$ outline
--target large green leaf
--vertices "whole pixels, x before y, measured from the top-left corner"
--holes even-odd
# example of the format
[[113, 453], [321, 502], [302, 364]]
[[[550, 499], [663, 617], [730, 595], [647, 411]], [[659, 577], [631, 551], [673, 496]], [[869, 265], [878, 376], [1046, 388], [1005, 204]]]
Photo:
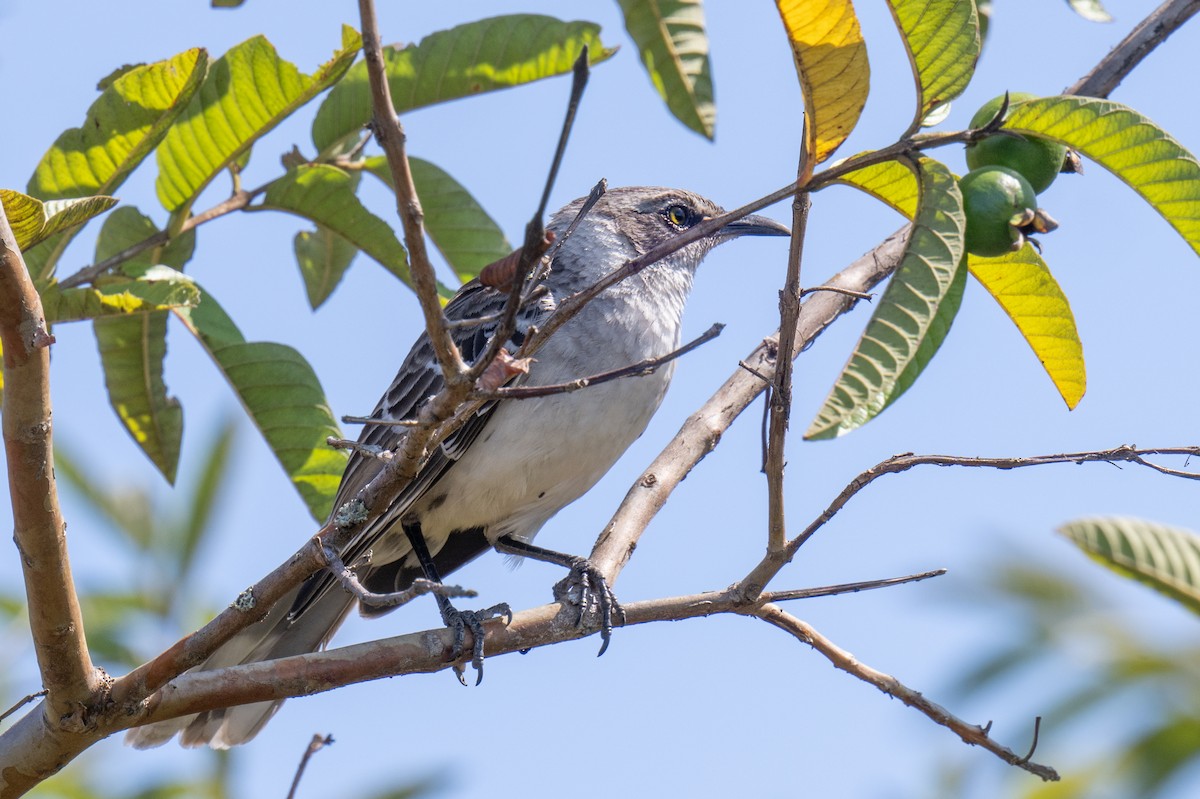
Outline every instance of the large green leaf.
[[237, 327], [211, 295], [206, 293], [198, 308], [176, 310], [178, 316], [203, 345], [224, 375], [277, 458], [315, 519], [322, 521], [328, 516], [346, 461], [344, 453], [327, 446], [326, 437], [340, 437], [340, 431], [316, 375], [305, 359], [291, 347], [270, 342], [246, 342]]
[[805, 128], [806, 150], [812, 164], [823, 162], [842, 144], [856, 126], [867, 99], [870, 74], [865, 42], [851, 0], [775, 0], [792, 49], [805, 105]]
[[1110, 101], [1083, 97], [1063, 96], [1038, 99], [1015, 105], [1004, 125], [1004, 129], [1046, 137], [1066, 144], [1110, 171], [1136, 191], [1178, 231], [1195, 251], [1200, 255], [1200, 162], [1179, 143], [1150, 120], [1134, 110]]
[[854, 187], [872, 195], [910, 220], [916, 212], [921, 191], [916, 177], [911, 169], [897, 160], [889, 160], [857, 169], [842, 176], [833, 182]]
[[[608, 58], [616, 51], [601, 44], [598, 25], [585, 22], [564, 22], [547, 16], [519, 14], [481, 20], [429, 35], [418, 44], [400, 48], [384, 48], [384, 56], [393, 102], [398, 113], [440, 102], [519, 85], [569, 72], [584, 46], [588, 47], [590, 63], [595, 64]], [[321, 105], [313, 124], [313, 141], [323, 154], [335, 149], [347, 138], [358, 136], [372, 116], [369, 86], [365, 63], [354, 65]]]
[[714, 134], [716, 111], [713, 96], [708, 40], [701, 0], [618, 0], [623, 13], [626, 29], [639, 49], [643, 64], [654, 86], [674, 116], [691, 129], [711, 140]]
[[249, 210], [277, 210], [292, 213], [319, 224], [333, 231], [370, 256], [407, 284], [411, 284], [406, 252], [390, 226], [367, 209], [355, 194], [356, 178], [331, 165], [316, 164], [299, 166], [271, 184], [260, 203]]
[[61, 290], [54, 284], [41, 293], [46, 320], [50, 322], [64, 322], [111, 317], [126, 317], [199, 304], [199, 291], [189, 277], [169, 267], [156, 265], [136, 278], [121, 277], [98, 279], [94, 286]]
[[920, 198], [905, 252], [844, 370], [804, 436], [811, 439], [836, 437], [861, 426], [884, 410], [910, 386], [944, 338], [961, 297], [962, 284], [963, 238], [965, 223], [961, 193], [953, 176], [943, 164], [923, 157], [913, 166], [920, 184]]
[[974, 0], [889, 0], [891, 11], [904, 40], [917, 85], [917, 110], [913, 125], [914, 129], [936, 108], [943, 106], [963, 92], [971, 79], [981, 48], [978, 16]]
[[1074, 409], [1082, 398], [1086, 387], [1086, 372], [1082, 344], [1072, 310], [1064, 293], [1038, 252], [1031, 245], [1027, 244], [1017, 252], [990, 258], [969, 256], [968, 263], [971, 273], [1009, 316], [1033, 351], [1069, 408]]
[[[207, 52], [198, 48], [185, 51], [167, 60], [125, 69], [116, 77], [107, 81], [100, 96], [89, 109], [84, 124], [61, 134], [39, 163], [28, 185], [29, 193], [44, 200], [76, 198], [111, 194], [159, 143], [200, 86], [208, 66]], [[31, 273], [41, 282], [49, 276], [73, 234], [65, 234], [25, 254]]]
[[[97, 318], [93, 322], [110, 404], [130, 436], [170, 482], [174, 482], [182, 439], [183, 412], [178, 400], [168, 394], [164, 378], [167, 319], [166, 310], [123, 317]], [[121, 265], [122, 275], [98, 279], [92, 288], [71, 289], [66, 292], [104, 292], [132, 279], [136, 282], [165, 270], [179, 276], [173, 280], [187, 288], [189, 302], [182, 305], [193, 305], [199, 298], [198, 288], [178, 274], [194, 252], [195, 233], [189, 233], [174, 240], [165, 246], [141, 253]], [[97, 240], [96, 259], [102, 260], [158, 232], [154, 222], [132, 206], [116, 209], [105, 221]]]
[[33, 197], [9, 189], [0, 189], [0, 199], [19, 248], [24, 251], [59, 233], [69, 230], [110, 209], [118, 202], [116, 198], [105, 196], [93, 196], [44, 202]]
[[361, 38], [352, 28], [343, 27], [341, 48], [311, 76], [303, 74], [291, 63], [281, 58], [268, 40], [260, 35], [237, 45], [212, 64], [207, 77], [182, 116], [169, 131], [157, 153], [159, 171], [157, 190], [161, 203], [178, 218], [182, 218], [200, 193], [220, 172], [247, 155], [252, 145], [291, 114], [333, 84], [346, 72], [361, 46]]
[[[513, 249], [500, 228], [464, 186], [436, 165], [418, 158], [409, 158], [414, 184], [422, 205], [426, 231], [450, 266], [463, 282], [473, 279], [484, 266], [509, 254]], [[385, 158], [379, 156], [366, 159], [365, 167], [391, 187], [392, 175]]]
[[1117, 517], [1096, 517], [1076, 520], [1063, 525], [1058, 530], [1091, 557], [1114, 571], [1143, 583], [1179, 602], [1195, 613], [1200, 613], [1200, 538], [1192, 531], [1135, 518]]

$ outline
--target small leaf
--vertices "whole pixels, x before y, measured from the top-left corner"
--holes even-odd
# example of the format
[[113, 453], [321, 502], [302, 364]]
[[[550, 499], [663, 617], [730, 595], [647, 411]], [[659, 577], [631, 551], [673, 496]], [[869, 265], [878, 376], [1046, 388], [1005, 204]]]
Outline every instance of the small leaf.
[[920, 182], [920, 200], [904, 254], [849, 361], [804, 437], [811, 439], [836, 437], [861, 426], [884, 410], [910, 386], [945, 337], [961, 296], [962, 282], [963, 239], [965, 224], [961, 193], [953, 176], [943, 164], [923, 157], [913, 167]]
[[[599, 26], [585, 22], [563, 22], [548, 16], [520, 14], [485, 19], [429, 35], [418, 44], [402, 48], [384, 47], [384, 56], [390, 89], [397, 113], [449, 100], [515, 86], [570, 72], [584, 45], [588, 47], [590, 64], [598, 63], [610, 57], [616, 49], [604, 47], [599, 37]], [[337, 148], [344, 139], [358, 137], [373, 115], [365, 61], [354, 65], [320, 106], [313, 124], [313, 141], [323, 154]]]
[[714, 135], [716, 109], [714, 105], [708, 40], [701, 0], [618, 0], [623, 14], [626, 29], [638, 47], [644, 67], [657, 91], [666, 102], [672, 114], [689, 128], [711, 140]]
[[328, 436], [340, 437], [340, 431], [317, 378], [308, 362], [290, 346], [265, 342], [246, 342], [237, 327], [211, 295], [206, 294], [197, 308], [176, 310], [176, 314], [207, 350], [230, 384], [316, 520], [321, 521], [327, 518], [346, 463], [346, 456], [325, 443]]
[[158, 196], [164, 207], [178, 217], [182, 216], [208, 184], [231, 164], [246, 156], [254, 142], [273, 129], [291, 114], [337, 81], [349, 68], [361, 46], [359, 34], [344, 26], [341, 47], [313, 76], [304, 75], [291, 63], [280, 58], [271, 43], [261, 35], [237, 45], [212, 64], [207, 77], [181, 117], [169, 131], [157, 153], [159, 172], [157, 183]]
[[1003, 129], [1046, 137], [1063, 143], [1106, 168], [1136, 191], [1182, 235], [1195, 252], [1200, 253], [1200, 162], [1179, 143], [1150, 120], [1134, 110], [1113, 102], [1091, 98], [1062, 96], [1032, 100], [1014, 106]]
[[17, 246], [24, 252], [54, 235], [74, 228], [112, 208], [119, 200], [108, 196], [93, 196], [74, 199], [44, 202], [33, 197], [9, 189], [0, 189], [0, 198], [16, 239]]
[[1009, 316], [1040, 362], [1069, 408], [1074, 409], [1082, 398], [1086, 388], [1086, 372], [1082, 344], [1068, 300], [1047, 266], [1035, 249], [1028, 244], [1017, 252], [990, 258], [971, 255], [968, 260], [970, 271]]
[[[112, 194], [161, 141], [171, 125], [187, 105], [202, 82], [208, 66], [207, 52], [198, 48], [185, 51], [167, 60], [123, 69], [102, 83], [102, 93], [89, 109], [83, 126], [65, 131], [44, 155], [28, 185], [28, 193], [44, 200], [65, 199]], [[47, 279], [74, 234], [62, 235], [25, 255], [31, 272], [39, 283]]]
[[[98, 318], [93, 322], [110, 404], [130, 436], [172, 484], [175, 477], [181, 445], [183, 414], [178, 400], [168, 394], [164, 379], [167, 315], [164, 310], [127, 317]], [[140, 279], [150, 275], [168, 275], [187, 291], [185, 306], [195, 304], [199, 299], [199, 289], [176, 270], [182, 269], [194, 252], [194, 232], [173, 240], [166, 246], [141, 253], [121, 265], [124, 276]], [[102, 260], [156, 233], [157, 226], [135, 207], [118, 208], [106, 219], [97, 240], [96, 258]], [[106, 291], [106, 286], [122, 286], [120, 276], [97, 280], [95, 287], [67, 290], [74, 292]]]
[[866, 48], [859, 23], [850, 0], [775, 0], [792, 48], [804, 98], [806, 147], [811, 165], [826, 160], [848, 137], [858, 122], [869, 92], [869, 68]]
[[978, 16], [974, 0], [889, 0], [889, 5], [906, 47], [917, 85], [917, 109], [912, 129], [927, 123], [923, 121], [935, 109], [962, 94], [971, 79], [981, 48]]
[[[425, 230], [463, 283], [474, 278], [483, 267], [509, 254], [513, 249], [500, 228], [468, 191], [450, 175], [432, 163], [416, 158], [409, 158], [410, 169], [425, 217]], [[365, 159], [365, 167], [392, 188], [392, 176], [384, 156]]]
[[1181, 603], [1194, 613], [1200, 613], [1200, 538], [1194, 532], [1141, 519], [1122, 517], [1095, 517], [1076, 520], [1059, 527], [1058, 531], [1091, 557], [1119, 574], [1141, 582]]
[[1111, 22], [1113, 18], [1105, 9], [1098, 0], [1067, 0], [1068, 5], [1078, 14], [1086, 20], [1094, 22]]
[[331, 165], [318, 164], [298, 167], [270, 185], [261, 203], [247, 210], [275, 210], [289, 212], [324, 226], [336, 233], [380, 263], [403, 282], [411, 284], [406, 252], [389, 225], [366, 208], [355, 194], [356, 178]]
[[347, 240], [327, 227], [318, 224], [315, 230], [298, 232], [294, 238], [294, 251], [305, 285], [308, 300], [312, 309], [316, 310], [326, 301], [338, 284], [359, 250]]

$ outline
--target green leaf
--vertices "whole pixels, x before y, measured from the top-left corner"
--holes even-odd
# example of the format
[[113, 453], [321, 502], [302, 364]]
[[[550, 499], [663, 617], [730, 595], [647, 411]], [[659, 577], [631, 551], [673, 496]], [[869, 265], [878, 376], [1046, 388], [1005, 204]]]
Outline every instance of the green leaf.
[[644, 67], [657, 91], [666, 102], [671, 113], [689, 128], [709, 139], [713, 140], [716, 114], [708, 53], [709, 46], [701, 0], [618, 0], [623, 14], [626, 29], [638, 47]]
[[322, 521], [327, 518], [345, 466], [346, 456], [325, 443], [328, 436], [340, 437], [340, 431], [317, 378], [308, 362], [290, 346], [266, 342], [246, 342], [237, 327], [211, 295], [205, 294], [202, 303], [194, 309], [177, 310], [176, 314], [207, 350], [237, 395], [316, 520]]
[[46, 320], [50, 322], [65, 322], [106, 317], [125, 317], [199, 304], [199, 291], [190, 278], [169, 267], [159, 266], [149, 269], [139, 278], [101, 278], [91, 287], [60, 289], [54, 284], [41, 293]]
[[974, 0], [889, 0], [889, 5], [906, 47], [917, 85], [917, 109], [912, 129], [916, 129], [934, 109], [943, 106], [963, 92], [971, 79], [981, 48], [978, 16]]
[[1200, 162], [1171, 136], [1138, 112], [1114, 102], [1092, 98], [1064, 96], [1038, 99], [1015, 105], [1004, 125], [1004, 129], [1050, 138], [1071, 147], [1110, 171], [1136, 191], [1182, 235], [1195, 252], [1200, 253]]
[[238, 425], [236, 417], [230, 416], [225, 419], [212, 437], [209, 448], [201, 462], [200, 473], [192, 490], [187, 506], [177, 527], [178, 532], [173, 550], [177, 557], [175, 565], [177, 574], [180, 580], [186, 579], [193, 564], [196, 550], [207, 533], [211, 532], [213, 515], [220, 503], [224, 488], [228, 485], [231, 474], [230, 463], [235, 444]]
[[81, 225], [90, 219], [103, 213], [117, 204], [118, 199], [107, 196], [94, 196], [45, 202], [13, 190], [0, 189], [0, 199], [16, 240], [17, 245], [23, 252], [53, 236]]
[[291, 63], [280, 58], [272, 45], [261, 35], [237, 45], [211, 65], [208, 76], [182, 116], [169, 131], [157, 153], [159, 171], [157, 190], [161, 203], [177, 217], [183, 217], [201, 191], [223, 170], [247, 155], [252, 145], [291, 114], [333, 84], [346, 72], [361, 46], [361, 39], [353, 29], [343, 27], [341, 48], [311, 76], [303, 74]]
[[[482, 268], [510, 253], [513, 249], [501, 229], [467, 190], [450, 175], [432, 163], [411, 157], [409, 161], [414, 184], [422, 205], [426, 231], [450, 266], [463, 282], [473, 279]], [[392, 188], [392, 176], [385, 157], [379, 156], [365, 159], [365, 168]]]
[[1031, 245], [1027, 244], [1015, 253], [989, 258], [971, 255], [967, 258], [970, 271], [1009, 316], [1040, 362], [1069, 408], [1074, 409], [1082, 398], [1086, 388], [1086, 371], [1081, 340], [1069, 302], [1040, 255]]
[[1094, 22], [1111, 22], [1113, 18], [1100, 3], [1099, 0], [1067, 0], [1068, 5], [1078, 14], [1085, 19]]
[[[437, 103], [514, 86], [570, 72], [584, 45], [588, 47], [590, 64], [608, 59], [616, 50], [604, 47], [599, 37], [599, 26], [585, 22], [563, 22], [548, 16], [521, 14], [488, 18], [429, 35], [418, 44], [402, 48], [384, 47], [384, 56], [390, 89], [397, 113]], [[333, 150], [346, 139], [358, 137], [372, 116], [366, 63], [356, 64], [320, 106], [313, 124], [313, 141], [323, 154]]]
[[312, 309], [316, 310], [325, 302], [339, 283], [348, 267], [359, 250], [351, 243], [327, 227], [318, 224], [315, 230], [298, 232], [294, 238], [294, 251], [305, 285], [308, 300]]
[[156, 525], [150, 498], [144, 489], [132, 486], [116, 490], [110, 489], [99, 482], [96, 475], [83, 468], [76, 460], [71, 450], [56, 442], [54, 459], [55, 475], [77, 492], [94, 513], [107, 520], [110, 526], [139, 551], [147, 551], [150, 547]]
[[[169, 482], [174, 483], [182, 437], [183, 413], [178, 400], [168, 394], [164, 378], [167, 318], [165, 310], [126, 317], [97, 318], [93, 323], [110, 403], [128, 433]], [[177, 272], [189, 261], [194, 249], [194, 232], [174, 239], [166, 246], [143, 252], [121, 265], [122, 274], [137, 281], [149, 275], [155, 276], [170, 273], [179, 286], [186, 286], [188, 302], [179, 305], [194, 305], [199, 299], [199, 288]], [[97, 240], [96, 259], [102, 260], [158, 232], [154, 222], [132, 206], [116, 209], [105, 221]], [[72, 289], [68, 292], [105, 291], [131, 281], [110, 277], [97, 280], [93, 289]]]
[[1200, 613], [1200, 538], [1194, 532], [1141, 519], [1122, 517], [1095, 517], [1076, 520], [1059, 527], [1058, 531], [1095, 560], [1117, 573], [1142, 583], [1172, 598], [1195, 613]]
[[[199, 88], [208, 67], [207, 51], [197, 48], [185, 51], [167, 60], [121, 70], [102, 84], [102, 93], [89, 109], [84, 124], [61, 134], [39, 163], [28, 185], [28, 193], [44, 200], [64, 199], [113, 194], [126, 178], [156, 147]], [[58, 237], [25, 255], [31, 272], [40, 283], [48, 277], [74, 234]]]
[[953, 175], [943, 164], [923, 157], [913, 166], [920, 184], [920, 200], [904, 254], [849, 361], [804, 437], [811, 439], [836, 437], [856, 428], [878, 415], [907, 389], [942, 342], [961, 295], [964, 222], [962, 198]]
[[366, 208], [355, 194], [356, 178], [331, 165], [317, 164], [297, 167], [270, 185], [261, 203], [247, 210], [278, 210], [295, 214], [330, 229], [373, 258], [406, 284], [411, 284], [406, 252], [389, 225]]
[[826, 0], [818, 5], [806, 0], [775, 0], [792, 49], [805, 105], [805, 149], [814, 165], [826, 160], [848, 137], [858, 122], [868, 96], [870, 72], [865, 42], [851, 0]]
[[920, 188], [916, 177], [909, 167], [895, 160], [890, 160], [860, 168], [846, 174], [833, 182], [856, 188], [875, 197], [888, 205], [908, 219], [912, 219], [917, 210]]

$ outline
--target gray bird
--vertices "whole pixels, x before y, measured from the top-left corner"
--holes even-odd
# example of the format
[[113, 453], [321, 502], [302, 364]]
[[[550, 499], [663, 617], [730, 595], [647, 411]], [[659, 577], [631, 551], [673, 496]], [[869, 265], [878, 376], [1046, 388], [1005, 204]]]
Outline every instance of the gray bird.
[[[368, 589], [381, 593], [405, 589], [419, 576], [437, 580], [490, 548], [556, 562], [573, 569], [589, 565], [582, 559], [532, 546], [529, 542], [555, 513], [588, 491], [643, 432], [667, 390], [675, 366], [673, 360], [652, 374], [613, 381], [571, 393], [489, 404], [434, 451], [410, 486], [341, 553]], [[742, 235], [791, 235], [787, 228], [768, 218], [748, 216], [696, 241], [600, 294], [544, 343], [522, 384], [532, 386], [562, 383], [664, 355], [679, 347], [683, 312], [697, 266], [714, 246]], [[602, 276], [724, 210], [708, 200], [688, 191], [651, 187], [610, 189], [591, 209], [559, 249], [543, 282], [546, 292], [522, 309], [507, 349], [515, 353], [529, 332], [553, 312], [560, 300], [596, 283]], [[197, 669], [205, 670], [319, 651], [326, 645], [356, 601], [323, 571], [281, 600], [270, 617], [233, 637]], [[282, 703], [277, 700], [212, 711], [131, 729], [125, 740], [140, 749], [160, 745], [179, 732], [182, 745], [225, 748], [253, 739]], [[375, 419], [414, 419], [421, 403], [441, 389], [442, 378], [427, 336], [420, 336], [373, 412]], [[444, 309], [451, 321], [483, 319], [501, 311], [506, 295], [475, 280], [464, 286]], [[335, 509], [351, 499], [383, 468], [380, 460], [354, 453], [350, 457], [334, 502]], [[457, 327], [453, 334], [468, 364], [483, 353], [496, 324]], [[358, 440], [366, 446], [396, 447], [404, 428], [368, 424]], [[561, 238], [585, 201], [579, 199], [555, 213], [547, 228]], [[447, 599], [437, 597], [445, 621], [463, 623]], [[388, 610], [362, 606], [364, 616], [380, 615]], [[467, 612], [467, 628], [478, 630], [478, 621]]]

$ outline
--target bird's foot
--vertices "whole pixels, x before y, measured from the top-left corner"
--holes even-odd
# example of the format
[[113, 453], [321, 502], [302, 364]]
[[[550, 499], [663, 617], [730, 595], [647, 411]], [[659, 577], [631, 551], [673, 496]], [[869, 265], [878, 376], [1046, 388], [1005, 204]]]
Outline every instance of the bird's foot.
[[[472, 650], [470, 663], [477, 672], [476, 686], [482, 681], [483, 675], [484, 647], [485, 632], [483, 622], [498, 618], [505, 618], [510, 623], [512, 619], [512, 611], [507, 603], [502, 603], [477, 611], [455, 609], [449, 601], [438, 601], [443, 623], [452, 630], [454, 635], [450, 660], [458, 661], [464, 654], [466, 632], [470, 630], [472, 637]], [[464, 665], [455, 665], [455, 673], [460, 682], [465, 686]]]
[[615, 618], [617, 626], [623, 626], [626, 621], [626, 614], [602, 573], [587, 558], [573, 557], [569, 565], [569, 575], [554, 586], [554, 596], [559, 602], [576, 604], [580, 612], [575, 624], [582, 628], [589, 613], [594, 610], [599, 613], [602, 644], [597, 656], [603, 655], [609, 646]]

